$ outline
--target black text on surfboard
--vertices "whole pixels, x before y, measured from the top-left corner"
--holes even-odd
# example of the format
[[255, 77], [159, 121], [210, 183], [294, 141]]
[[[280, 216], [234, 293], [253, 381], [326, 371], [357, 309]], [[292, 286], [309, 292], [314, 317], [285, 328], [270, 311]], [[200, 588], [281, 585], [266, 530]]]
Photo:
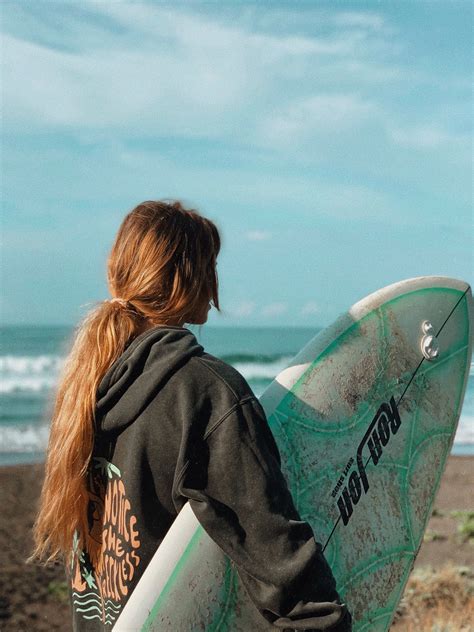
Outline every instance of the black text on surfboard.
[[392, 435], [396, 434], [402, 421], [393, 395], [388, 403], [385, 402], [381, 404], [367, 430], [357, 449], [356, 458], [357, 469], [352, 471], [347, 482], [337, 500], [338, 509], [344, 525], [347, 525], [353, 512], [353, 506], [359, 502], [363, 490], [366, 494], [369, 488], [369, 483], [365, 467], [367, 460], [371, 459], [376, 466]]

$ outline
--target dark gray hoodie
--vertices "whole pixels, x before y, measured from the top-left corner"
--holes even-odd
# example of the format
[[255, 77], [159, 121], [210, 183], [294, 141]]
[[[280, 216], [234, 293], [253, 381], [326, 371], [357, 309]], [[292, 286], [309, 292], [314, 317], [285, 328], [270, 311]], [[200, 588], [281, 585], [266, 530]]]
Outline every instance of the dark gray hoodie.
[[309, 526], [298, 514], [280, 468], [280, 456], [261, 405], [244, 379], [235, 369], [205, 351], [187, 328], [158, 326], [137, 336], [108, 370], [97, 389], [96, 410], [96, 441], [89, 469], [90, 502], [88, 519], [91, 537], [103, 542], [101, 555], [95, 560], [79, 548], [76, 539], [68, 568], [74, 630], [82, 632], [110, 630], [150, 560], [181, 508], [188, 501], [205, 530], [234, 562], [251, 598], [263, 617], [278, 628], [327, 630], [342, 632], [350, 630], [349, 616], [344, 606], [339, 605], [334, 579]]

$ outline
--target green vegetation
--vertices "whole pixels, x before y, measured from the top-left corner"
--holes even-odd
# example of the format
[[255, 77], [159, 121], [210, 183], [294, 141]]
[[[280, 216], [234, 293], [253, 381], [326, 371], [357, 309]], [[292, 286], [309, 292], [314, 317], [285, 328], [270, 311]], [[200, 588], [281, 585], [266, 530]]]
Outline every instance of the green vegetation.
[[472, 632], [472, 613], [474, 609], [474, 577], [472, 568], [448, 564], [436, 570], [429, 566], [418, 568], [413, 571], [408, 582], [402, 599], [397, 610], [393, 627], [393, 632]]
[[52, 598], [62, 603], [67, 603], [68, 599], [68, 589], [66, 581], [51, 581], [48, 585], [48, 592]]
[[474, 543], [474, 511], [451, 511], [450, 516], [458, 520], [459, 522], [457, 529], [458, 533], [462, 539], [471, 543]]
[[426, 530], [425, 535], [424, 533], [423, 540], [426, 542], [436, 541], [447, 540], [446, 536], [432, 530]]

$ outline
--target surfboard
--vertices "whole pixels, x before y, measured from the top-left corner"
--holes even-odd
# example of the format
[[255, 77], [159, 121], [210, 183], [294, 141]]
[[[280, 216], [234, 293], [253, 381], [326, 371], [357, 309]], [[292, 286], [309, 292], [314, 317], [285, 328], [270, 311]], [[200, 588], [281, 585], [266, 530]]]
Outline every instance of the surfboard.
[[[385, 632], [389, 628], [422, 541], [459, 418], [467, 382], [472, 351], [473, 304], [469, 284], [447, 277], [416, 277], [385, 287], [358, 302], [326, 329], [315, 336], [263, 393], [260, 399], [281, 453], [284, 472], [301, 517], [310, 523], [335, 576], [339, 593], [352, 612], [355, 632]], [[134, 630], [188, 632], [196, 630], [241, 632], [274, 630], [258, 612], [240, 582], [236, 568], [200, 526], [188, 503], [180, 512], [127, 603], [113, 630], [119, 632]]]

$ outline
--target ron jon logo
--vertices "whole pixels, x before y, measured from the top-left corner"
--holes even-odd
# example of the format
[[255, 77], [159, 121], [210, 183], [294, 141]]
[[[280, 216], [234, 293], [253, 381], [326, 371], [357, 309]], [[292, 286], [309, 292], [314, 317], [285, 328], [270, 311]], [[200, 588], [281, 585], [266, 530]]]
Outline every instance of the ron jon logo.
[[370, 458], [376, 466], [392, 435], [396, 434], [402, 422], [393, 395], [388, 403], [382, 403], [367, 430], [357, 449], [356, 458], [356, 469], [353, 469], [337, 500], [338, 509], [344, 525], [348, 524], [353, 512], [353, 506], [359, 502], [363, 490], [366, 494], [369, 488], [369, 483], [365, 467]]

